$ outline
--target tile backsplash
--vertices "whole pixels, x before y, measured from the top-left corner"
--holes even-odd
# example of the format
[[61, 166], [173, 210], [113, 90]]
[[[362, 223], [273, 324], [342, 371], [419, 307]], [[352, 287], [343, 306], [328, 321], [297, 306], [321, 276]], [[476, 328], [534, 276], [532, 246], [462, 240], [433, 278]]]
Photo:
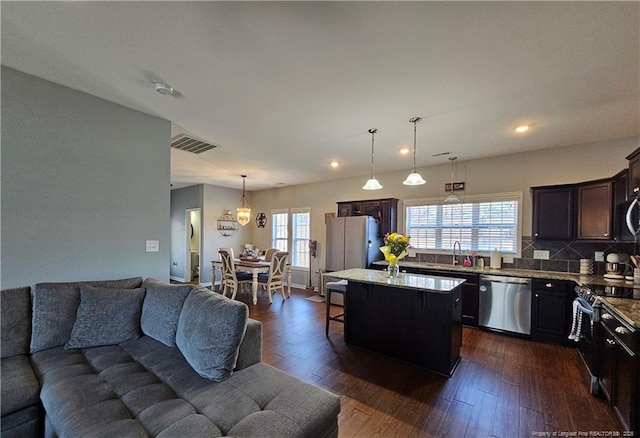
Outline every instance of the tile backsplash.
[[[634, 243], [569, 241], [534, 240], [528, 236], [522, 238], [522, 249], [520, 258], [513, 258], [513, 263], [503, 263], [502, 267], [507, 268], [550, 271], [561, 272], [579, 273], [580, 259], [594, 259], [595, 251], [603, 251], [605, 256], [612, 252], [617, 252], [629, 254], [638, 254], [638, 244]], [[417, 253], [415, 257], [407, 257], [406, 261], [446, 264], [452, 264], [452, 251], [444, 253]], [[605, 273], [605, 262], [593, 262], [593, 274], [600, 275]], [[549, 250], [549, 260], [534, 259], [534, 250]], [[489, 253], [481, 253], [479, 254], [484, 257], [486, 267], [489, 263]], [[465, 256], [458, 256], [460, 266]]]

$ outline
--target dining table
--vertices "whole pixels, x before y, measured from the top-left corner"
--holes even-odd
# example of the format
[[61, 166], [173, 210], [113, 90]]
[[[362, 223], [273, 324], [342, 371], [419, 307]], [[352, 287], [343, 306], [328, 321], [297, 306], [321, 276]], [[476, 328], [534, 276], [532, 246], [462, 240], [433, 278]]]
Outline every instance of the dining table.
[[[269, 272], [272, 263], [261, 259], [253, 261], [238, 259], [234, 259], [234, 264], [237, 271], [249, 271], [252, 275], [252, 301], [255, 306], [257, 304], [258, 278], [258, 273]], [[212, 260], [211, 263], [212, 290], [215, 286], [215, 274], [216, 268], [220, 270], [222, 277], [222, 261], [218, 260], [216, 261]], [[287, 265], [287, 296], [290, 297], [291, 293], [291, 268], [289, 262]]]

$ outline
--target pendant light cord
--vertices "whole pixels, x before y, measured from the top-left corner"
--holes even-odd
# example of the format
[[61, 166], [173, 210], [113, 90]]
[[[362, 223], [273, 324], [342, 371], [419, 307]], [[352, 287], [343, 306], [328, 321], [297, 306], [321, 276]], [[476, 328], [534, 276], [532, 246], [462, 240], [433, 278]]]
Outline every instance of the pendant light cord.
[[371, 166], [370, 164], [371, 170], [371, 179], [375, 178], [374, 177], [374, 140], [375, 134], [378, 130], [376, 128], [372, 128], [367, 131], [372, 134], [372, 138], [371, 155]]
[[245, 205], [245, 198], [246, 200], [245, 193], [245, 181], [246, 175], [241, 175], [241, 176], [243, 179], [243, 185], [242, 202], [242, 206], [244, 209]]
[[417, 122], [418, 122], [422, 120], [423, 119], [419, 117], [415, 117], [410, 119], [410, 122], [414, 124], [414, 132], [413, 153], [413, 173], [417, 172], [416, 171], [416, 136]]

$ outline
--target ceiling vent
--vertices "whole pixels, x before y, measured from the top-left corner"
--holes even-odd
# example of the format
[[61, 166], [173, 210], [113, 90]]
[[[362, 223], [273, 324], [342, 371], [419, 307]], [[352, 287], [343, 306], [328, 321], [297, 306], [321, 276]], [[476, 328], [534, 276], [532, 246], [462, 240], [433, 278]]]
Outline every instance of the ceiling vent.
[[214, 148], [218, 147], [218, 145], [211, 144], [194, 138], [183, 134], [181, 134], [173, 138], [171, 142], [171, 147], [188, 152], [196, 154], [200, 154], [204, 152], [208, 151]]

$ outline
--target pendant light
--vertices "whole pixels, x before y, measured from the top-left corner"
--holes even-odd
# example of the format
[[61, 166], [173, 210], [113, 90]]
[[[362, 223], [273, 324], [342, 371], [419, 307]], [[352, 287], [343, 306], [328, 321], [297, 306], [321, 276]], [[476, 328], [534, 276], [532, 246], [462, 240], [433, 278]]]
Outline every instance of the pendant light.
[[251, 209], [245, 195], [245, 181], [246, 175], [240, 175], [243, 179], [243, 183], [242, 196], [241, 200], [242, 204], [241, 206], [237, 208], [237, 220], [240, 225], [244, 226], [248, 224], [251, 218]]
[[416, 127], [417, 123], [423, 119], [419, 117], [414, 117], [409, 120], [409, 122], [414, 124], [414, 135], [413, 158], [413, 169], [412, 171], [403, 182], [404, 185], [408, 185], [412, 186], [425, 184], [426, 182], [419, 173], [416, 172]]
[[458, 158], [456, 157], [448, 157], [451, 162], [451, 178], [450, 193], [444, 200], [444, 202], [460, 202], [460, 200], [458, 196], [454, 194], [454, 161]]
[[370, 178], [365, 184], [362, 188], [365, 190], [378, 190], [383, 188], [383, 187], [374, 176], [374, 137], [377, 130], [376, 128], [372, 128], [367, 131], [372, 135], [371, 158], [371, 173]]

